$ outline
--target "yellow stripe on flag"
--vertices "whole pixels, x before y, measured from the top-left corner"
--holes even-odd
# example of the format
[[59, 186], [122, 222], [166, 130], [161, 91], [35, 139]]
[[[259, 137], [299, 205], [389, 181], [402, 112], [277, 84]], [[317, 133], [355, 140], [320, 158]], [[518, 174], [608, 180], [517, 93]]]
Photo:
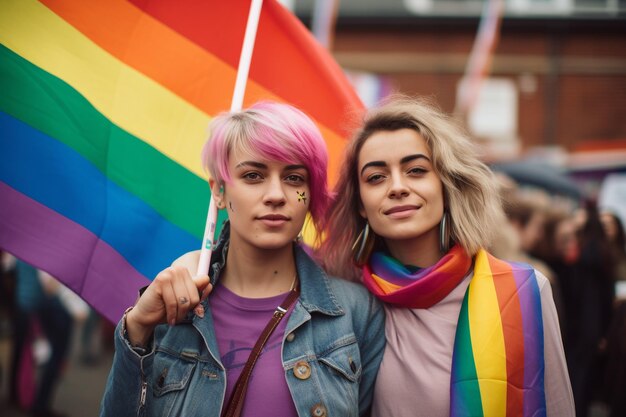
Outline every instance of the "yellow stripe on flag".
[[506, 392], [507, 388], [506, 355], [500, 312], [495, 286], [491, 274], [486, 252], [481, 249], [476, 258], [476, 268], [469, 289], [468, 310], [471, 340], [477, 375], [479, 383], [484, 417], [498, 417], [506, 415]]

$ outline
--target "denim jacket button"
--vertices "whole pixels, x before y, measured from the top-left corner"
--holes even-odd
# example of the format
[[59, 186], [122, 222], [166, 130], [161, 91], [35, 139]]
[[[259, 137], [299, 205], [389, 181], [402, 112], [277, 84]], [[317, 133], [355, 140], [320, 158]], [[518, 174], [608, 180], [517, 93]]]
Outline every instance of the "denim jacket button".
[[311, 373], [311, 369], [308, 363], [304, 361], [299, 361], [301, 362], [297, 362], [294, 368], [294, 374], [298, 379], [305, 380], [309, 378]]
[[315, 404], [311, 409], [311, 416], [314, 417], [325, 417], [327, 416], [327, 412], [326, 407], [322, 404]]
[[295, 334], [293, 333], [289, 333], [286, 338], [287, 343], [288, 342], [292, 342], [295, 338]]

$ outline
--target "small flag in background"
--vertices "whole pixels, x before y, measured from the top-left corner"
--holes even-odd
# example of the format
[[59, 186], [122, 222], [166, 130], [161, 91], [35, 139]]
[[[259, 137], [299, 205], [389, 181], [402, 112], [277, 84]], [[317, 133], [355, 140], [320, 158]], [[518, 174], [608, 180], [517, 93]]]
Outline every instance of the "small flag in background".
[[[200, 152], [211, 116], [229, 109], [250, 1], [181, 1], [1, 0], [0, 5], [0, 248], [54, 275], [112, 321], [117, 321], [126, 307], [134, 302], [138, 290], [182, 253], [200, 248], [210, 193], [200, 161]], [[363, 107], [337, 64], [292, 14], [273, 0], [264, 1], [243, 107], [265, 98], [294, 104], [315, 119], [327, 142], [331, 158], [329, 178], [334, 181], [344, 141], [346, 116]]]

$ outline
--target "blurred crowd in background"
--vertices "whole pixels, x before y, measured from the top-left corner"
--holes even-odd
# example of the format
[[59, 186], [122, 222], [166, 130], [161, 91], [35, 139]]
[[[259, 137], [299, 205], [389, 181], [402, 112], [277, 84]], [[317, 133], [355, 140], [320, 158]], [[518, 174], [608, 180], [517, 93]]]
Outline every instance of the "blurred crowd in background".
[[603, 407], [614, 416], [626, 416], [626, 399], [623, 394], [626, 387], [626, 247], [624, 222], [615, 211], [598, 206], [595, 200], [589, 198], [578, 203], [536, 188], [521, 187], [507, 176], [500, 175], [501, 190], [506, 218], [502, 222], [501, 232], [490, 251], [497, 256], [504, 259], [530, 263], [550, 280], [559, 316], [561, 330], [578, 416], [587, 416], [591, 405], [595, 403]]
[[[0, 284], [0, 343], [2, 347], [0, 358], [0, 392], [3, 396], [0, 400], [0, 414], [12, 412], [16, 415], [28, 414], [37, 417], [60, 417], [64, 415], [54, 410], [55, 394], [63, 382], [65, 373], [68, 369], [70, 356], [77, 356], [79, 366], [89, 369], [97, 367], [105, 356], [112, 355], [113, 324], [109, 323], [79, 297], [49, 274], [15, 258], [7, 252], [0, 252], [2, 260], [2, 270]], [[93, 384], [92, 380], [82, 381], [85, 388]], [[93, 376], [102, 379], [105, 374], [100, 373]], [[76, 392], [76, 398], [80, 403], [81, 393]], [[93, 388], [105, 385], [103, 380]], [[93, 415], [98, 411], [94, 408]]]

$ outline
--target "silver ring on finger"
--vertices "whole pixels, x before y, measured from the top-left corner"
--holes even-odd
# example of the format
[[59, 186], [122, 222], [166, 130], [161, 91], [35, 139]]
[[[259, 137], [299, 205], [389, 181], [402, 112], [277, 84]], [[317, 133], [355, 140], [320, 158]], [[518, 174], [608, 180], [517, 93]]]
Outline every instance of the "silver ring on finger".
[[184, 297], [179, 297], [179, 303], [180, 305], [184, 305], [188, 303], [189, 303], [189, 299], [183, 296]]

